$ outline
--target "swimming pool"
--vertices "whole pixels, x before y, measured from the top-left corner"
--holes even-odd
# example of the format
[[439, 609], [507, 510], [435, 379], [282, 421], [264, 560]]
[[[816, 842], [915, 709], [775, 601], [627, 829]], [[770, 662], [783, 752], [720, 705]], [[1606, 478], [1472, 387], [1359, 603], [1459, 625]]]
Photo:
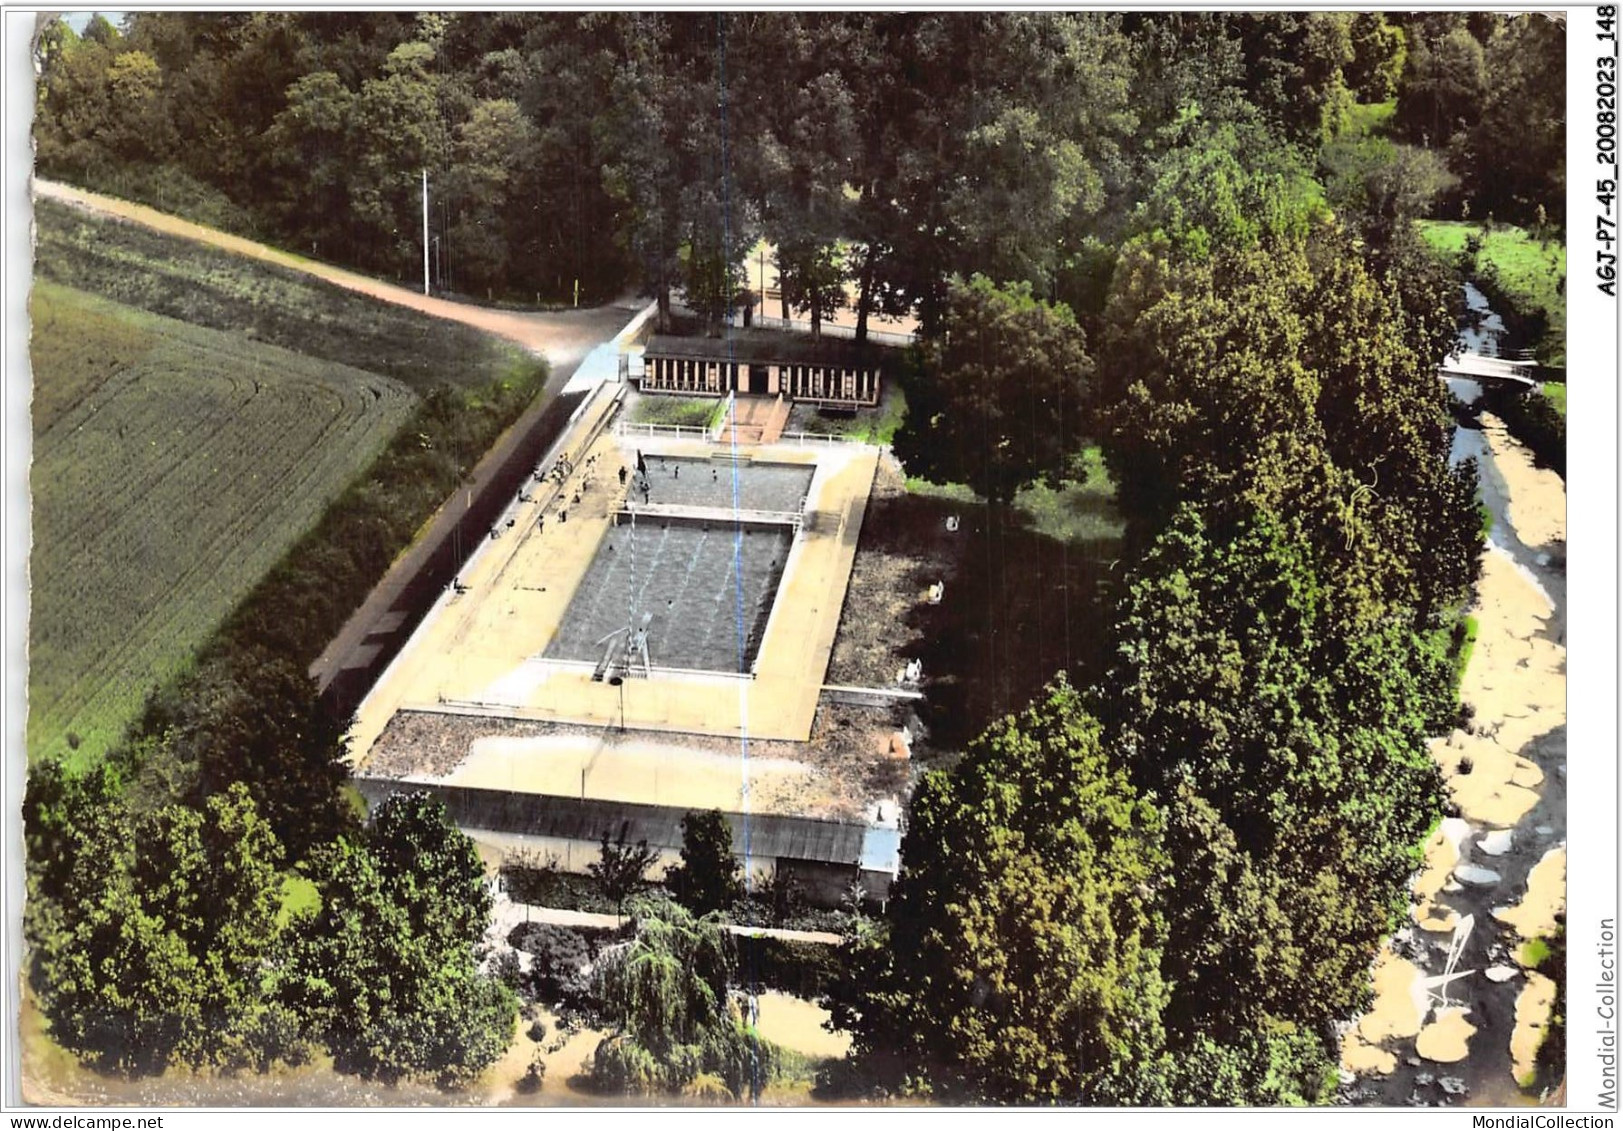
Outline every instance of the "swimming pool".
[[640, 626], [645, 614], [651, 614], [648, 630], [649, 659], [653, 666], [733, 673], [748, 673], [759, 647], [794, 536], [790, 526], [644, 516], [609, 527], [544, 656], [550, 658], [597, 663], [610, 645], [603, 638], [630, 625]]

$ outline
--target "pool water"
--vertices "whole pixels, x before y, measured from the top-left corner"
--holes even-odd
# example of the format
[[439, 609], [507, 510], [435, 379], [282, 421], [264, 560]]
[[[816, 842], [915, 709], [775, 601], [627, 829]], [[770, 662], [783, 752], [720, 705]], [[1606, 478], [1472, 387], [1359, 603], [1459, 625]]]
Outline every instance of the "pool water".
[[[634, 522], [627, 517], [608, 529], [545, 655], [549, 658], [598, 662], [608, 646], [602, 638], [652, 614], [647, 637], [652, 666], [738, 673], [747, 672], [758, 650], [793, 537], [791, 527], [644, 517]], [[649, 473], [657, 477], [658, 470], [650, 459]]]
[[[644, 464], [647, 471], [650, 503], [713, 507], [738, 510], [797, 511], [806, 496], [815, 468], [810, 465], [759, 463], [735, 463], [730, 460], [644, 455]], [[640, 492], [632, 501], [642, 502]]]

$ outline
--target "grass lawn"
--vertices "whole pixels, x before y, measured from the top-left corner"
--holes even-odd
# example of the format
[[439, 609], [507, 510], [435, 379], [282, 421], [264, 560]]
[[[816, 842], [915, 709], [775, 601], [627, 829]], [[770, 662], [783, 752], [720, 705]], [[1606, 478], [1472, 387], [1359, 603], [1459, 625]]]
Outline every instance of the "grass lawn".
[[880, 404], [876, 407], [859, 409], [853, 415], [829, 415], [812, 405], [796, 405], [785, 431], [801, 431], [817, 435], [840, 436], [860, 442], [882, 446], [890, 445], [905, 416], [907, 408], [905, 395], [898, 382], [890, 381], [883, 388]]
[[1545, 382], [1543, 388], [1543, 395], [1553, 405], [1564, 419], [1567, 414], [1567, 384], [1558, 382]]
[[1538, 355], [1545, 364], [1562, 367], [1565, 363], [1566, 306], [1564, 288], [1566, 273], [1565, 244], [1555, 240], [1543, 245], [1523, 228], [1498, 223], [1490, 233], [1480, 224], [1460, 221], [1420, 221], [1419, 230], [1430, 246], [1451, 257], [1457, 257], [1463, 250], [1468, 236], [1475, 234], [1483, 241], [1476, 261], [1479, 272], [1492, 265], [1500, 287], [1519, 311], [1525, 314], [1542, 314], [1548, 323], [1548, 333], [1538, 347]]
[[[1115, 507], [1115, 487], [1104, 467], [1100, 448], [1091, 445], [1081, 453], [1073, 467], [1076, 477], [1062, 481], [1057, 489], [1039, 482], [1023, 488], [1015, 497], [1013, 507], [1032, 531], [1062, 543], [1079, 544], [1118, 540], [1123, 535], [1124, 526]], [[969, 488], [961, 484], [937, 484], [911, 477], [906, 482], [910, 493], [969, 505], [978, 505], [982, 500]]]
[[1348, 111], [1343, 134], [1357, 137], [1377, 135], [1385, 135], [1395, 115], [1396, 107], [1396, 98], [1377, 103], [1361, 103], [1353, 105]]
[[639, 396], [630, 414], [632, 423], [640, 423], [712, 428], [718, 420], [725, 403], [724, 399], [712, 397], [684, 397], [647, 394]]
[[391, 377], [420, 392], [442, 383], [477, 389], [537, 362], [521, 349], [475, 329], [352, 292], [313, 277], [114, 219], [96, 216], [54, 200], [35, 200], [37, 277], [87, 291], [136, 308], [293, 350], [303, 355]]
[[150, 690], [182, 668], [219, 623], [379, 451], [410, 413], [417, 398], [399, 382], [226, 333], [190, 326], [42, 281], [33, 292], [31, 356], [35, 388], [29, 687], [28, 748], [31, 758], [76, 750], [79, 758], [98, 757], [139, 713]]

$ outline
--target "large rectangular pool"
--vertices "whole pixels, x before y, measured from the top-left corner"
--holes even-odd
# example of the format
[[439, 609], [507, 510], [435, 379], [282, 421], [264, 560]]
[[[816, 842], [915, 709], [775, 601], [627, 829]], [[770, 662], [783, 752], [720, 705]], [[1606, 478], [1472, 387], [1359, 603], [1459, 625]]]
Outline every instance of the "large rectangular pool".
[[[653, 615], [648, 627], [648, 655], [653, 666], [737, 673], [748, 672], [759, 647], [793, 538], [792, 527], [642, 516], [634, 522], [627, 517], [608, 529], [545, 654], [548, 658], [598, 662], [608, 646], [603, 638], [630, 625], [640, 626], [645, 613]], [[756, 509], [789, 509], [757, 503]], [[656, 467], [650, 459], [649, 469], [658, 484]], [[684, 465], [680, 480], [690, 474]]]

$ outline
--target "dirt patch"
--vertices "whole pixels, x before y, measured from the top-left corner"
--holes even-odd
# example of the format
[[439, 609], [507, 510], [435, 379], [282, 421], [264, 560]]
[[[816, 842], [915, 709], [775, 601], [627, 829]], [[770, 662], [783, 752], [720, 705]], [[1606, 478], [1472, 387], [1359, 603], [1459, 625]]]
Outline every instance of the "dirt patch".
[[[875, 802], [900, 797], [909, 779], [909, 761], [890, 755], [891, 738], [906, 722], [905, 707], [870, 708], [824, 702], [818, 709], [810, 741], [750, 740], [747, 757], [764, 765], [775, 762], [798, 763], [810, 771], [803, 779], [784, 776], [770, 793], [751, 793], [753, 809], [843, 819], [860, 819]], [[737, 738], [638, 730], [617, 731], [532, 720], [410, 710], [397, 711], [374, 746], [367, 768], [369, 776], [396, 779], [437, 780], [448, 778], [465, 765], [477, 742], [492, 739], [572, 738], [606, 752], [673, 747], [719, 758], [742, 759], [743, 753]]]
[[952, 575], [956, 559], [954, 543], [946, 536], [945, 517], [940, 518], [941, 538], [898, 540], [886, 526], [888, 519], [904, 506], [908, 491], [900, 467], [892, 457], [879, 461], [870, 497], [870, 510], [860, 538], [826, 678], [832, 684], [871, 687], [894, 687], [897, 673], [916, 654], [925, 630], [920, 614], [929, 586]]

